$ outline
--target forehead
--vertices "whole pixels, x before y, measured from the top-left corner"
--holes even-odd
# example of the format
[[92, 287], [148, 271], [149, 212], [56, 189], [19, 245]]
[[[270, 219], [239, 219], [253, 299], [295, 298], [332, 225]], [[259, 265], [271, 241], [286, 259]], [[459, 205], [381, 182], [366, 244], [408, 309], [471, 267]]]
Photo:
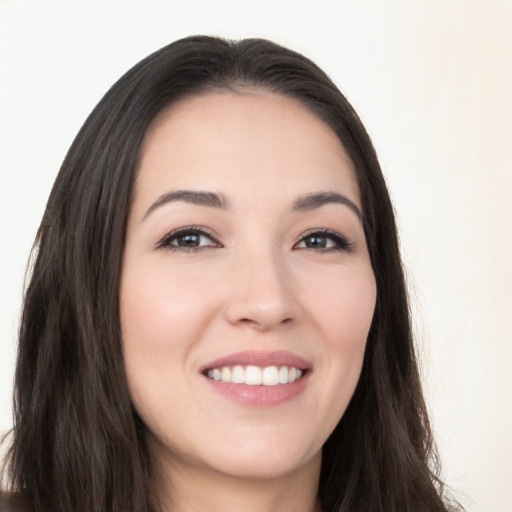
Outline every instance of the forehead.
[[214, 190], [222, 187], [227, 194], [245, 189], [271, 192], [276, 190], [299, 194], [315, 189], [341, 189], [360, 207], [358, 188], [353, 163], [335, 133], [327, 124], [296, 100], [279, 94], [252, 89], [241, 92], [213, 92], [185, 99], [161, 112], [153, 122], [147, 132], [141, 148], [135, 186], [136, 194], [149, 195], [149, 189], [186, 188], [208, 188]]

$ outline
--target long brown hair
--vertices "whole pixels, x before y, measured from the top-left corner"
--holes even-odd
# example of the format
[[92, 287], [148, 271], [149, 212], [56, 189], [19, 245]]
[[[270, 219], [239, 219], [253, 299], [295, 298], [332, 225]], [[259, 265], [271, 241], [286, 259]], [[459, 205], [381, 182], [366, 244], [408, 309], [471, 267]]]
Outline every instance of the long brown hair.
[[180, 99], [209, 91], [250, 86], [295, 98], [332, 127], [354, 162], [361, 195], [366, 238], [377, 285], [377, 300], [360, 381], [346, 412], [323, 447], [319, 495], [324, 512], [426, 512], [445, 511], [431, 433], [421, 388], [411, 333], [408, 304], [392, 206], [370, 138], [352, 107], [324, 72], [300, 54], [262, 39], [231, 41], [198, 35], [172, 43], [137, 64], [108, 91], [80, 130], [67, 155], [52, 190], [36, 240], [33, 269], [24, 302], [15, 379], [15, 419], [7, 465], [10, 490], [24, 497], [34, 511], [98, 512], [155, 511], [159, 509], [153, 486], [152, 469], [145, 442], [145, 427], [131, 405], [123, 365], [118, 293], [127, 214], [140, 144], [150, 123], [161, 110]]

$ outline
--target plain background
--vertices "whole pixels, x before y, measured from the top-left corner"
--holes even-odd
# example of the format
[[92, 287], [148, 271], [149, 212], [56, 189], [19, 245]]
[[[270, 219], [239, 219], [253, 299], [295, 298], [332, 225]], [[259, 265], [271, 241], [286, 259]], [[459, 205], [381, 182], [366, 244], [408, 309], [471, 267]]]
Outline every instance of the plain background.
[[15, 337], [26, 261], [49, 191], [66, 151], [85, 118], [110, 85], [133, 64], [161, 46], [186, 35], [205, 33], [237, 38], [251, 36], [271, 38], [306, 54], [327, 71], [357, 109], [374, 141], [395, 203], [413, 302], [414, 317], [426, 393], [444, 465], [444, 477], [468, 510], [478, 512], [511, 512], [512, 454], [512, 329], [510, 319], [512, 308], [512, 0], [335, 1], [261, 0], [257, 2], [211, 0], [167, 1], [146, 0], [96, 1], [0, 0], [0, 432], [11, 428], [11, 398], [15, 353]]

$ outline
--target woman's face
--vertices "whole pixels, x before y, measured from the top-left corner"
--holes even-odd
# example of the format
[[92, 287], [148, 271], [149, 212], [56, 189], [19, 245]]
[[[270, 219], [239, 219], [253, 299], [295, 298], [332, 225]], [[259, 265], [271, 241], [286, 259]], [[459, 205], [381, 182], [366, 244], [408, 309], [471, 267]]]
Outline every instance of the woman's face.
[[127, 377], [133, 404], [149, 430], [151, 451], [174, 468], [203, 470], [240, 477], [276, 477], [302, 470], [318, 471], [322, 445], [343, 415], [360, 376], [367, 335], [374, 311], [376, 288], [360, 216], [361, 204], [352, 162], [332, 130], [297, 101], [275, 94], [253, 90], [243, 94], [212, 93], [183, 101], [159, 116], [150, 129], [143, 144], [128, 224], [120, 294], [120, 310]]

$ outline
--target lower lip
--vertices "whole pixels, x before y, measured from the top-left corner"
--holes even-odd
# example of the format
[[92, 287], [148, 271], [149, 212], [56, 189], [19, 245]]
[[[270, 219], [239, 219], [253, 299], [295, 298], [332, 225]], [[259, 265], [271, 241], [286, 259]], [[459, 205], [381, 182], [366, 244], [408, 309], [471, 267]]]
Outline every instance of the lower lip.
[[256, 407], [266, 407], [279, 405], [291, 400], [297, 396], [305, 389], [309, 375], [309, 371], [295, 382], [286, 384], [279, 384], [274, 386], [252, 385], [229, 383], [218, 381], [205, 377], [216, 392], [226, 397], [236, 403], [242, 405]]

